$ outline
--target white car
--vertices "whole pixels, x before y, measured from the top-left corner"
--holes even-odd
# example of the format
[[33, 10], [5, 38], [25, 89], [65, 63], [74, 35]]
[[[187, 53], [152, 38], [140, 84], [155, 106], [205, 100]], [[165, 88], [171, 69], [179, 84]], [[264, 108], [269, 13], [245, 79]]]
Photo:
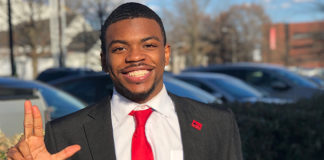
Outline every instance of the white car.
[[44, 121], [44, 125], [47, 120], [49, 120], [48, 116], [50, 112], [46, 109], [49, 107], [47, 107], [44, 99], [40, 93], [39, 91], [32, 89], [26, 89], [7, 87], [0, 86], [0, 109], [1, 107], [0, 116], [0, 129], [7, 137], [11, 137], [17, 134], [23, 133], [24, 110], [24, 103], [26, 99], [27, 99], [31, 100], [32, 104], [38, 106], [41, 112]]

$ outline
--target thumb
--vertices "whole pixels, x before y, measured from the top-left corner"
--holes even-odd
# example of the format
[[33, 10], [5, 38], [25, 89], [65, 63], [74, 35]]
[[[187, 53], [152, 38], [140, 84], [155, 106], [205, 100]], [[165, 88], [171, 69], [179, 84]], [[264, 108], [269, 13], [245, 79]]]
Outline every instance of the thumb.
[[72, 145], [70, 146], [69, 146], [57, 153], [53, 155], [54, 157], [54, 159], [59, 160], [64, 160], [72, 156], [81, 149], [80, 145]]

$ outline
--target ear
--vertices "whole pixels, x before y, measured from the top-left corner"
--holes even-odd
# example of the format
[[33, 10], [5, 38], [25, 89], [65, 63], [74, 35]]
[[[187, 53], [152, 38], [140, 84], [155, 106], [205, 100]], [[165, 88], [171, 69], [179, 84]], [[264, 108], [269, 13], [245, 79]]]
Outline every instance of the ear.
[[171, 52], [171, 46], [168, 44], [166, 44], [164, 48], [165, 63], [165, 65], [166, 67], [169, 63]]
[[100, 54], [101, 60], [102, 71], [106, 72], [107, 74], [108, 72], [108, 66], [106, 58], [106, 55], [101, 52]]

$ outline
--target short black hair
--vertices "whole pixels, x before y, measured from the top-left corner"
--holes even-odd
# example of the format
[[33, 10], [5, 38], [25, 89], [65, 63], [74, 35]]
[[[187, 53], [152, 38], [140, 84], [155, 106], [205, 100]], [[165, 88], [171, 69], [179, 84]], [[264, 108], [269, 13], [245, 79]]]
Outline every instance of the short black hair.
[[101, 49], [103, 54], [106, 54], [106, 40], [105, 35], [108, 27], [112, 24], [119, 21], [126, 19], [140, 18], [141, 17], [155, 20], [159, 25], [162, 33], [164, 45], [166, 44], [166, 36], [163, 24], [161, 19], [153, 10], [146, 6], [142, 4], [133, 2], [128, 2], [130, 3], [125, 3], [116, 8], [108, 17], [101, 28], [100, 38], [101, 42]]

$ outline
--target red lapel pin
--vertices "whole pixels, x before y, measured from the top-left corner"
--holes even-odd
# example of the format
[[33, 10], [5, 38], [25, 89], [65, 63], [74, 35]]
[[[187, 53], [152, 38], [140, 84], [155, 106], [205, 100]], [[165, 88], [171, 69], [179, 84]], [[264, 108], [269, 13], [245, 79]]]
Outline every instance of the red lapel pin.
[[202, 124], [195, 120], [194, 119], [191, 125], [193, 125], [191, 126], [200, 131], [202, 127]]

